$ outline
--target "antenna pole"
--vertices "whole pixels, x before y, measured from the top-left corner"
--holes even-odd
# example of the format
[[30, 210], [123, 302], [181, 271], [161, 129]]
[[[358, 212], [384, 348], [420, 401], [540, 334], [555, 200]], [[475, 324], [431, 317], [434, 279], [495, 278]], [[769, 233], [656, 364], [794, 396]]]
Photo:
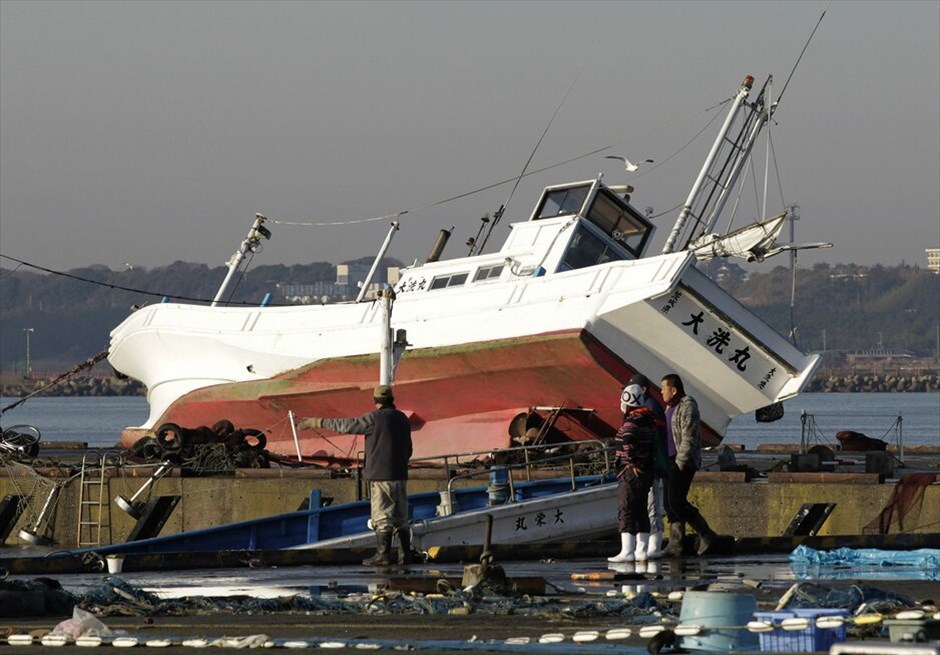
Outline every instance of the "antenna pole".
[[479, 252], [482, 252], [483, 248], [488, 240], [491, 233], [501, 218], [506, 206], [508, 205], [518, 186], [525, 174], [536, 152], [551, 126], [558, 113], [573, 89], [582, 71], [579, 71], [572, 82], [564, 96], [556, 108], [552, 116], [535, 146], [517, 179], [506, 201], [494, 214], [493, 221], [490, 223], [489, 228], [482, 242], [479, 246]]
[[[792, 343], [797, 346], [795, 319], [795, 301], [796, 279], [796, 260], [797, 254], [795, 249], [790, 250], [790, 264], [791, 284], [790, 305], [789, 309], [790, 315], [790, 338]], [[791, 204], [787, 209], [789, 221], [790, 233], [790, 244], [795, 243], [795, 222], [800, 219], [800, 207], [796, 204]]]
[[683, 207], [662, 250], [662, 254], [673, 253], [675, 244], [692, 210], [692, 206], [717, 155], [720, 146], [731, 126], [735, 116], [747, 97], [753, 85], [754, 78], [748, 75], [744, 80], [735, 98], [718, 135], [706, 159]]
[[261, 238], [270, 239], [272, 232], [262, 225], [267, 219], [264, 215], [257, 213], [253, 224], [246, 237], [227, 264], [229, 270], [210, 306], [217, 306], [225, 294], [238, 268], [250, 252], [255, 252], [260, 246]]
[[389, 230], [383, 243], [371, 267], [356, 299], [357, 303], [362, 301], [365, 295], [380, 262], [390, 245], [392, 239], [395, 233], [399, 228], [399, 221], [392, 221]]

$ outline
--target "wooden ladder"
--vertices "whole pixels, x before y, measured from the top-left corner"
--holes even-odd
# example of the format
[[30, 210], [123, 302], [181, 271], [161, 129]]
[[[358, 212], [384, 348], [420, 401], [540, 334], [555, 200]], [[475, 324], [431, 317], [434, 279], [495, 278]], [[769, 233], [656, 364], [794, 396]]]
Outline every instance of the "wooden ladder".
[[109, 464], [116, 465], [112, 460], [114, 453], [108, 451], [102, 454], [97, 451], [90, 451], [83, 456], [79, 481], [79, 502], [77, 540], [77, 547], [96, 547], [101, 545], [102, 529], [106, 527], [110, 530], [110, 503], [105, 497], [106, 487], [106, 474]]

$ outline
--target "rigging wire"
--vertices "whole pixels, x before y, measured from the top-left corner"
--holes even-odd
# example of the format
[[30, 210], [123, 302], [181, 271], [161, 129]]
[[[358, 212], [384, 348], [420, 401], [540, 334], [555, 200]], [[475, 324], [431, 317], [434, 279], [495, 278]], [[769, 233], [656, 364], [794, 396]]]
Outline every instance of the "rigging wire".
[[[768, 104], [768, 108], [766, 111], [766, 117], [762, 119], [767, 121], [769, 125], [772, 121], [773, 114], [783, 97], [787, 88], [797, 69], [814, 36], [826, 14], [831, 3], [831, 0], [829, 0], [825, 8], [822, 12], [814, 27], [803, 46], [784, 84], [780, 94], [775, 102]], [[766, 175], [770, 171], [765, 171]]]
[[827, 12], [832, 0], [828, 0], [826, 7], [822, 12], [816, 24], [804, 45], [785, 82], [777, 101], [777, 105], [781, 100], [793, 76], [818, 28]]
[[18, 269], [24, 264], [20, 263], [8, 273], [0, 278], [0, 282], [10, 277], [15, 274]]
[[250, 250], [250, 256], [240, 272], [239, 276], [232, 288], [228, 298], [225, 302], [226, 304], [230, 304], [237, 289], [245, 277], [255, 255], [255, 250]]
[[[374, 222], [401, 217], [410, 213], [416, 213], [478, 194], [530, 176], [542, 173], [598, 154], [624, 145], [636, 139], [648, 137], [718, 109], [733, 99], [728, 97], [694, 114], [676, 120], [627, 140], [602, 146], [576, 156], [530, 171], [523, 170], [520, 176], [501, 180], [412, 209], [368, 218], [339, 221], [287, 221], [276, 219], [268, 219], [272, 224], [312, 227], [341, 226]], [[0, 281], [10, 276], [23, 266], [51, 274], [115, 290], [120, 290], [143, 295], [197, 303], [211, 303], [212, 299], [149, 291], [117, 284], [105, 282], [46, 267], [0, 253], [0, 257], [16, 263], [17, 267], [5, 276]], [[658, 168], [679, 155], [704, 133], [720, 114], [716, 111], [711, 119], [703, 127], [675, 152], [635, 177], [639, 177]], [[681, 201], [678, 205], [650, 217], [654, 219], [670, 213], [682, 206]], [[253, 306], [258, 303], [251, 301], [228, 301], [229, 305]], [[273, 302], [270, 306], [280, 306]]]
[[768, 132], [768, 144], [770, 148], [773, 165], [776, 175], [778, 188], [780, 195], [781, 206], [786, 207], [786, 203], [784, 197], [779, 167], [776, 158], [775, 149], [773, 145], [772, 135]]
[[[268, 218], [272, 224], [310, 227], [343, 226], [381, 221], [403, 216], [410, 213], [416, 213], [459, 200], [511, 183], [519, 179], [518, 176], [497, 181], [465, 192], [394, 214], [342, 221], [290, 221]], [[579, 155], [523, 173], [520, 177], [525, 178], [552, 170], [574, 162], [589, 158], [612, 149], [621, 147], [635, 140], [649, 137], [683, 123], [693, 120], [699, 116], [712, 112], [730, 102], [734, 97], [728, 97], [694, 114], [676, 120], [626, 140], [598, 147]], [[682, 152], [707, 130], [720, 114], [716, 111], [712, 118], [687, 142], [674, 153], [633, 177], [638, 178], [660, 167]]]
[[[799, 347], [796, 338], [797, 327], [795, 323], [796, 272], [796, 265], [798, 257], [798, 249], [790, 249], [791, 265], [791, 288], [789, 312], [790, 324], [789, 338], [795, 347]], [[775, 150], [772, 139], [768, 133], [768, 145], [776, 174], [778, 187], [780, 194], [781, 205], [788, 211], [789, 217], [791, 224], [791, 242], [793, 234], [792, 230], [794, 217], [791, 213], [791, 209], [785, 201], [779, 167], [777, 163]]]
[[[569, 96], [585, 67], [582, 68], [575, 77], [564, 96], [559, 103], [528, 158], [520, 174], [516, 179], [507, 199], [494, 214], [492, 222], [490, 222], [487, 232], [479, 246], [479, 250], [482, 252], [494, 228], [501, 218], [526, 172], [537, 151], [562, 107]], [[475, 242], [471, 252], [477, 249], [477, 245]]]
[[85, 369], [93, 366], [107, 356], [109, 352], [107, 349], [86, 360], [37, 389], [26, 395], [12, 404], [8, 405], [0, 410], [0, 417], [4, 413], [18, 406], [34, 396], [53, 386], [62, 380], [71, 376]]
[[[120, 290], [145, 295], [184, 301], [210, 303], [212, 299], [169, 294], [160, 292], [154, 292], [96, 280], [62, 271], [41, 266], [0, 253], [0, 258], [8, 259], [21, 265], [55, 275], [116, 290]], [[229, 304], [253, 306], [258, 304], [252, 301], [237, 301]]]
[[298, 222], [278, 220], [276, 219], [267, 219], [272, 223], [282, 225], [323, 227], [334, 226], [341, 226], [359, 224], [374, 222], [397, 218], [410, 212], [407, 210], [396, 214], [388, 214], [369, 218], [359, 219], [353, 219], [345, 221]]
[[685, 202], [681, 202], [671, 208], [657, 214], [650, 215], [648, 219], [652, 220], [673, 212], [683, 206]]
[[[665, 158], [633, 176], [633, 179], [639, 178], [661, 167], [680, 154], [703, 134], [721, 114], [716, 111], [711, 119], [694, 135], [683, 145], [673, 153]], [[724, 105], [733, 100], [733, 97], [729, 97], [722, 101], [705, 110], [703, 113], [716, 109]], [[681, 203], [675, 207], [680, 208], [684, 203]], [[657, 216], [663, 215], [659, 213]]]

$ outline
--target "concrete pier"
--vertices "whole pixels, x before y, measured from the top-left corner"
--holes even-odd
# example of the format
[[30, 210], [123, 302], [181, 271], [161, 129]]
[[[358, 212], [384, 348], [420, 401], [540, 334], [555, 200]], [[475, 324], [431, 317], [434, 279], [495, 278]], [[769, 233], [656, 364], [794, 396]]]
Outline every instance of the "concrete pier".
[[[776, 537], [783, 534], [796, 513], [807, 503], [830, 503], [836, 505], [817, 535], [822, 536], [938, 532], [937, 519], [940, 513], [940, 476], [936, 472], [937, 455], [928, 455], [916, 478], [911, 477], [914, 468], [898, 468], [894, 478], [883, 480], [881, 474], [864, 472], [864, 457], [858, 471], [841, 470], [823, 473], [768, 472], [765, 476], [749, 479], [744, 472], [698, 472], [689, 495], [718, 532], [738, 538]], [[295, 511], [306, 502], [313, 487], [335, 504], [357, 500], [357, 484], [353, 477], [337, 477], [337, 472], [323, 469], [239, 469], [229, 477], [181, 477], [178, 468], [156, 482], [144, 497], [170, 495], [181, 497], [160, 534], [176, 533]], [[28, 506], [8, 533], [4, 546], [23, 545], [17, 534], [34, 522], [54, 483], [61, 485], [54, 514], [48, 521], [49, 531], [58, 549], [78, 547], [79, 535], [81, 481], [74, 467], [37, 468], [18, 465], [0, 469], [0, 500], [11, 494], [29, 498]], [[157, 467], [108, 467], [103, 477], [100, 545], [125, 541], [137, 522], [113, 503], [119, 495], [130, 499]], [[447, 476], [442, 469], [414, 470], [409, 483], [409, 493], [446, 490]], [[466, 485], [485, 485], [484, 477], [459, 481]], [[565, 476], [556, 472], [539, 472], [539, 476]]]

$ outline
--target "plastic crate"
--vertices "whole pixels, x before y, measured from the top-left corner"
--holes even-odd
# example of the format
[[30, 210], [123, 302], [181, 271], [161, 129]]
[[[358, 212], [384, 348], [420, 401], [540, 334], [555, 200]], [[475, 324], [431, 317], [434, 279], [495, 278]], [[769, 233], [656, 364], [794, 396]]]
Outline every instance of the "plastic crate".
[[889, 629], [889, 637], [891, 642], [923, 642], [940, 640], [940, 620], [925, 617], [918, 619], [886, 619], [883, 624]]
[[[772, 631], [759, 633], [760, 651], [765, 652], [811, 652], [828, 651], [832, 644], [845, 640], [846, 632], [844, 624], [836, 628], [817, 628], [814, 621], [821, 616], [848, 616], [847, 611], [842, 609], [814, 609], [793, 609], [778, 611], [754, 612], [755, 620], [769, 622], [777, 628]], [[779, 627], [783, 620], [789, 618], [807, 618], [811, 623], [805, 630], [785, 630]]]

